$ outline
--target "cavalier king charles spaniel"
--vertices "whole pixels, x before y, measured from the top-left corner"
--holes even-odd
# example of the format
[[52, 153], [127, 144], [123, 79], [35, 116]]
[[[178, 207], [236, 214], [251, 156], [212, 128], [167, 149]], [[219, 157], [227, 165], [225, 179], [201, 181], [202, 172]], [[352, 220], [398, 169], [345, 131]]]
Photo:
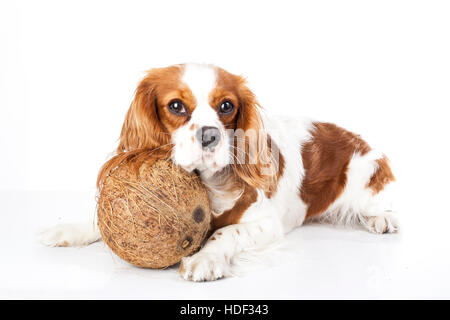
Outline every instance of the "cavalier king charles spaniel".
[[[123, 125], [116, 154], [99, 172], [98, 187], [110, 171], [123, 161], [148, 157], [169, 159], [189, 172], [194, 171], [200, 176], [208, 191], [213, 212], [212, 233], [200, 251], [181, 260], [179, 274], [186, 280], [201, 281], [214, 280], [230, 275], [233, 258], [244, 251], [266, 247], [306, 221], [314, 220], [359, 225], [374, 233], [392, 233], [399, 229], [391, 203], [391, 190], [395, 179], [386, 156], [373, 149], [359, 136], [333, 124], [292, 117], [274, 117], [265, 115], [243, 77], [232, 74], [216, 66], [197, 64], [183, 64], [150, 70], [139, 84]], [[60, 225], [41, 232], [40, 241], [51, 246], [75, 246], [86, 245], [100, 239], [100, 233], [90, 225]]]

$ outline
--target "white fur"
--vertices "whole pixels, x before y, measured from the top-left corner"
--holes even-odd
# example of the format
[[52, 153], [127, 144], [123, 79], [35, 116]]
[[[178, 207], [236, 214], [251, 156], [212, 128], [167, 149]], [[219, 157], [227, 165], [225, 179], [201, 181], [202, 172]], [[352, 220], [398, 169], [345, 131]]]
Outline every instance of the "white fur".
[[229, 184], [229, 180], [234, 178], [232, 173], [229, 172], [231, 168], [227, 166], [227, 169], [212, 175], [204, 172], [206, 171], [201, 172], [201, 176], [202, 180], [207, 188], [208, 193], [212, 208], [215, 215], [220, 214], [227, 210], [231, 209], [242, 194], [244, 190], [243, 189], [231, 190], [227, 187], [231, 184]]
[[[302, 225], [305, 219], [307, 207], [298, 194], [305, 172], [302, 162], [301, 153], [301, 146], [310, 139], [311, 120], [302, 119], [266, 117], [262, 116], [265, 129], [278, 146], [285, 160], [284, 174], [278, 182], [277, 192], [268, 199], [263, 191], [258, 190], [258, 199], [247, 210], [238, 224], [226, 226], [216, 231], [199, 252], [189, 257], [183, 258], [180, 270], [181, 275], [184, 279], [196, 281], [213, 280], [233, 274], [232, 267], [233, 261], [250, 250], [260, 250], [268, 247], [296, 227]], [[214, 214], [219, 214], [233, 207], [243, 190], [228, 190], [226, 180], [230, 169], [228, 165], [232, 159], [230, 135], [225, 129], [208, 101], [209, 94], [217, 81], [214, 67], [198, 65], [187, 65], [181, 80], [189, 87], [195, 96], [197, 105], [188, 123], [177, 130], [171, 139], [175, 146], [171, 157], [174, 162], [189, 171], [196, 169], [200, 171], [202, 179], [208, 189]], [[382, 155], [375, 151], [371, 151], [363, 156], [357, 153], [352, 158], [349, 165], [346, 185], [343, 192], [319, 218], [336, 223], [358, 223], [374, 233], [394, 232], [399, 228], [390, 202], [391, 186], [374, 196], [367, 184], [378, 166], [376, 162]], [[43, 243], [52, 246], [63, 245], [84, 245], [99, 239], [98, 230], [85, 226], [62, 225], [46, 230], [39, 235]], [[195, 137], [195, 131], [203, 126], [214, 126], [219, 128], [222, 136], [219, 144], [211, 151], [202, 150], [200, 143]]]
[[54, 247], [61, 246], [84, 246], [92, 243], [97, 241], [101, 239], [101, 235], [96, 225], [92, 223], [86, 223], [84, 224], [60, 224], [53, 227], [47, 228], [39, 231], [37, 235], [38, 240], [45, 245]]

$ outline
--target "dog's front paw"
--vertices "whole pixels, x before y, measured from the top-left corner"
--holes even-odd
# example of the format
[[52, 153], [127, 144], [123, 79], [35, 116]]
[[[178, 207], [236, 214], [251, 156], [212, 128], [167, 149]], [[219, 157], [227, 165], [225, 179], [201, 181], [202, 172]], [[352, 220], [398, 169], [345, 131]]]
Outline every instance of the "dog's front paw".
[[198, 281], [209, 281], [216, 280], [229, 275], [229, 269], [230, 267], [224, 256], [217, 255], [212, 253], [204, 253], [200, 252], [190, 257], [183, 258], [180, 264], [179, 272], [185, 280]]

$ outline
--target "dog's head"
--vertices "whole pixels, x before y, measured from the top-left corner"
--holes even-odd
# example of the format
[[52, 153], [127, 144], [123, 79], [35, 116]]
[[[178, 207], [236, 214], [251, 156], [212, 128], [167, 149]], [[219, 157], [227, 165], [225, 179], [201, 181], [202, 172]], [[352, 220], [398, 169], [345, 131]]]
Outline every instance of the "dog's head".
[[[209, 176], [231, 165], [237, 175], [250, 185], [265, 189], [270, 182], [264, 176], [259, 159], [260, 152], [257, 139], [250, 143], [248, 132], [252, 136], [258, 135], [262, 128], [258, 104], [254, 95], [247, 86], [244, 78], [211, 65], [185, 64], [150, 70], [139, 84], [122, 128], [118, 153], [131, 152], [138, 150], [167, 150], [167, 158], [171, 158], [173, 162], [188, 171], [197, 170]], [[256, 153], [252, 156], [248, 155], [252, 150]]]

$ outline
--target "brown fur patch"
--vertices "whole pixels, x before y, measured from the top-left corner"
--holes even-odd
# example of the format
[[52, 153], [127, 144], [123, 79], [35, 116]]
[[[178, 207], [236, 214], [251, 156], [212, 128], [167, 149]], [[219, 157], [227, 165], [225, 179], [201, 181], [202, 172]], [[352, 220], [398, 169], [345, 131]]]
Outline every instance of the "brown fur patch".
[[243, 193], [239, 199], [236, 202], [233, 208], [228, 210], [224, 212], [219, 216], [213, 218], [212, 224], [214, 229], [218, 229], [231, 224], [237, 224], [246, 211], [250, 206], [253, 203], [257, 200], [257, 193], [255, 188], [246, 185]]
[[374, 195], [383, 190], [386, 185], [391, 182], [396, 180], [394, 176], [389, 165], [389, 161], [385, 155], [381, 158], [376, 160], [378, 167], [367, 185], [368, 188], [372, 189]]
[[347, 173], [348, 165], [354, 152], [359, 152], [362, 156], [371, 150], [370, 146], [358, 135], [330, 123], [326, 123], [316, 122], [311, 132], [311, 140], [303, 145], [301, 154], [305, 170], [305, 174], [300, 191], [300, 197], [308, 206], [306, 218], [309, 218], [324, 212], [339, 196], [343, 191], [347, 181]]

